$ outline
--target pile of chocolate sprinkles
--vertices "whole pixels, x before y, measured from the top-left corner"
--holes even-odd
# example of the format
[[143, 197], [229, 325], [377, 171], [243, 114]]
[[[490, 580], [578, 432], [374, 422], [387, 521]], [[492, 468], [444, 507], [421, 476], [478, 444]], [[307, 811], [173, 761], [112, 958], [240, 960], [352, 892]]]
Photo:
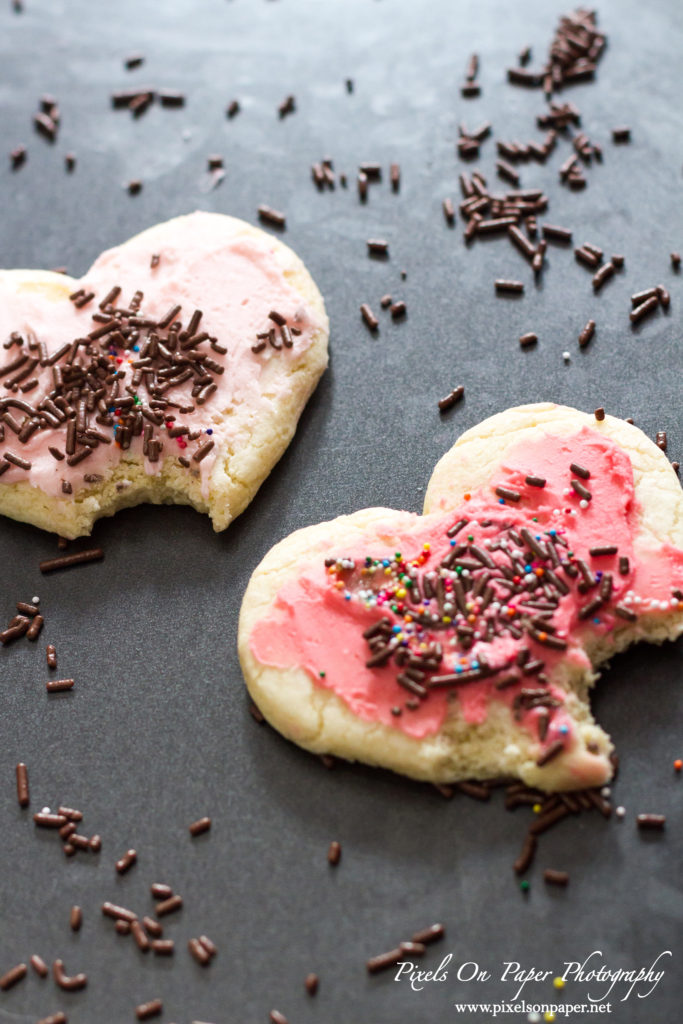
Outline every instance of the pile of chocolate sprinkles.
[[139, 87], [114, 91], [111, 95], [111, 104], [114, 109], [128, 109], [133, 117], [140, 117], [153, 103], [158, 102], [162, 107], [173, 108], [183, 107], [185, 103], [185, 95], [181, 91], [164, 89], [160, 90], [153, 87]]
[[[348, 174], [342, 171], [337, 175], [334, 169], [334, 162], [332, 157], [326, 156], [320, 161], [314, 162], [310, 167], [312, 180], [320, 192], [327, 191], [334, 191], [337, 183], [345, 190], [348, 186]], [[383, 179], [383, 172], [382, 165], [378, 162], [364, 162], [358, 165], [356, 176], [356, 185], [358, 197], [361, 203], [365, 203], [368, 199], [370, 183], [379, 184]], [[400, 192], [401, 178], [401, 168], [399, 163], [393, 161], [389, 166], [388, 179], [390, 183], [392, 192], [396, 193]]]
[[[181, 910], [183, 906], [183, 898], [165, 883], [155, 882], [150, 885], [150, 893], [154, 906], [154, 916], [146, 913], [141, 915], [126, 907], [105, 900], [101, 906], [102, 915], [114, 921], [116, 933], [122, 936], [131, 935], [139, 951], [143, 953], [151, 952], [160, 957], [174, 956], [175, 940], [164, 936], [164, 927], [158, 919]], [[66, 858], [72, 858], [78, 851], [99, 854], [102, 848], [102, 838], [98, 835], [88, 836], [79, 832], [84, 816], [81, 810], [60, 804], [55, 812], [46, 807], [32, 815], [35, 827], [50, 830], [60, 838]], [[52, 964], [52, 974], [57, 987], [71, 993], [87, 987], [88, 979], [84, 973], [67, 974], [63, 960], [58, 958]], [[216, 945], [206, 934], [190, 938], [187, 943], [188, 952], [200, 966], [207, 967], [218, 953]], [[24, 762], [19, 762], [15, 769], [17, 802], [23, 811], [30, 806], [29, 770]], [[5, 991], [22, 981], [28, 973], [27, 963], [22, 962], [7, 970], [0, 978], [0, 990]], [[125, 875], [138, 861], [137, 851], [131, 849], [115, 862], [116, 873]], [[135, 1014], [142, 1020], [161, 1012], [162, 1003], [159, 998], [136, 1007]], [[67, 918], [71, 932], [79, 932], [83, 924], [84, 914], [82, 907], [72, 904]], [[33, 953], [28, 961], [38, 977], [45, 978], [51, 971], [41, 956]], [[211, 819], [205, 816], [188, 827], [193, 838], [210, 829]], [[43, 1019], [43, 1023], [66, 1024], [66, 1015], [61, 1012]]]
[[[548, 110], [537, 117], [537, 126], [547, 134], [539, 141], [497, 140], [497, 174], [513, 189], [493, 191], [480, 171], [460, 174], [462, 197], [459, 209], [465, 223], [464, 240], [469, 244], [477, 238], [506, 235], [529, 263], [535, 277], [543, 271], [546, 248], [549, 241], [561, 244], [572, 243], [571, 229], [548, 224], [538, 225], [537, 215], [546, 211], [549, 201], [542, 188], [522, 188], [517, 165], [531, 161], [545, 164], [562, 138], [570, 139], [573, 151], [559, 167], [559, 183], [581, 190], [587, 183], [584, 171], [593, 161], [602, 162], [602, 147], [580, 129], [582, 115], [574, 103], [552, 99], [555, 93], [574, 82], [592, 79], [606, 44], [606, 36], [597, 29], [596, 12], [579, 9], [572, 14], [561, 18], [544, 65], [540, 70], [529, 69], [530, 47], [525, 48], [519, 55], [519, 67], [508, 68], [508, 79], [512, 84], [543, 88], [548, 102]], [[593, 271], [592, 284], [596, 294], [624, 265], [624, 256], [617, 253], [603, 263], [603, 251], [597, 246], [586, 244], [575, 250], [576, 258]], [[464, 161], [478, 157], [481, 143], [492, 133], [491, 123], [487, 121], [472, 132], [460, 123], [457, 153]], [[670, 301], [667, 290], [661, 285], [648, 291], [642, 302], [634, 306], [630, 319], [635, 324], [661, 306], [666, 309]], [[495, 283], [496, 294], [521, 295], [524, 291], [524, 281], [498, 279]], [[590, 342], [595, 330], [595, 320], [590, 320], [578, 337], [579, 347], [583, 348]], [[450, 227], [455, 223], [456, 212], [452, 199], [443, 199], [444, 218]], [[630, 128], [623, 127], [612, 130], [613, 141], [619, 145], [630, 140]], [[519, 338], [522, 349], [535, 345], [538, 338], [533, 331]], [[680, 254], [673, 253], [671, 259], [674, 270], [680, 265]], [[473, 57], [469, 65], [475, 75], [478, 63]]]
[[[512, 707], [518, 720], [529, 709], [544, 708], [537, 720], [539, 742], [544, 743], [560, 700], [550, 691], [542, 650], [564, 650], [568, 645], [553, 619], [563, 599], [573, 594], [579, 599], [578, 619], [586, 622], [606, 612], [628, 623], [638, 618], [632, 605], [612, 598], [614, 571], [625, 577], [630, 573], [629, 560], [613, 544], [595, 545], [586, 552], [569, 551], [567, 542], [558, 530], [513, 526], [503, 517], [484, 520], [481, 524], [495, 531], [481, 546], [466, 534], [467, 518], [458, 519], [446, 532], [443, 545], [451, 542], [435, 568], [417, 568], [398, 555], [393, 560], [367, 558], [361, 562], [348, 558], [326, 558], [325, 565], [332, 583], [342, 585], [345, 594], [362, 596], [396, 584], [407, 595], [402, 599], [390, 598], [387, 605], [395, 618], [384, 614], [362, 632], [369, 649], [366, 667], [396, 666], [396, 684], [410, 695], [393, 709], [395, 715], [416, 710], [436, 690], [448, 689], [454, 696], [459, 686], [489, 678], [497, 689], [516, 688]], [[511, 637], [520, 643], [517, 653], [493, 664], [483, 651], [464, 670], [460, 662], [478, 639], [487, 644], [499, 637]], [[573, 462], [567, 469], [567, 482], [585, 508], [591, 500], [590, 470]], [[564, 750], [564, 742], [557, 739], [544, 748], [536, 763], [543, 767]], [[502, 503], [518, 505], [522, 492], [499, 484], [494, 493]], [[527, 487], [542, 490], [546, 483], [542, 477], [526, 476]], [[448, 659], [458, 663], [456, 668], [445, 667], [444, 637], [457, 645], [448, 649]], [[510, 614], [509, 599], [515, 596], [514, 614]], [[397, 637], [395, 622], [405, 620]], [[604, 559], [612, 560], [604, 570]]]
[[632, 308], [629, 314], [631, 323], [635, 325], [645, 318], [651, 315], [660, 308], [667, 312], [670, 306], [670, 292], [661, 284], [640, 291], [631, 295], [631, 302]]
[[41, 613], [39, 606], [39, 598], [34, 597], [31, 602], [18, 601], [16, 605], [16, 613], [9, 621], [4, 630], [0, 631], [0, 644], [5, 646], [24, 636], [31, 641], [36, 641], [41, 632], [44, 624], [44, 617]]
[[271, 310], [268, 315], [268, 319], [273, 325], [266, 330], [257, 333], [255, 344], [250, 347], [255, 354], [260, 354], [268, 347], [279, 351], [283, 349], [291, 349], [294, 344], [294, 338], [301, 335], [301, 329], [293, 324], [289, 325], [286, 316], [275, 310]]
[[596, 12], [579, 8], [570, 15], [561, 17], [550, 47], [546, 61], [539, 70], [526, 68], [530, 54], [529, 47], [520, 54], [520, 67], [510, 67], [507, 72], [508, 80], [512, 84], [542, 89], [548, 98], [566, 86], [578, 82], [593, 79], [607, 42], [605, 35], [596, 28]]
[[[381, 309], [389, 312], [393, 321], [397, 322], [401, 322], [406, 318], [408, 310], [407, 303], [402, 299], [395, 299], [389, 294], [385, 294], [380, 300]], [[371, 333], [375, 333], [379, 327], [379, 320], [368, 303], [362, 303], [360, 307], [361, 317]], [[378, 245], [375, 241], [372, 245]], [[387, 243], [381, 243], [382, 247]]]
[[39, 111], [33, 115], [33, 123], [36, 131], [49, 141], [52, 142], [56, 141], [61, 119], [61, 115], [56, 97], [47, 94], [41, 97]]
[[366, 963], [367, 973], [375, 974], [394, 966], [406, 958], [416, 956], [422, 956], [426, 951], [427, 946], [444, 938], [445, 934], [445, 926], [440, 923], [436, 923], [414, 933], [410, 940], [401, 941], [398, 946], [384, 953], [373, 956]]
[[[143, 452], [150, 462], [158, 462], [165, 445], [160, 427], [184, 449], [189, 442], [198, 442], [189, 458], [180, 454], [177, 461], [186, 468], [200, 463], [216, 444], [199, 429], [183, 425], [181, 416], [208, 402], [217, 390], [216, 379], [226, 368], [212, 357], [214, 353], [225, 355], [227, 351], [214, 336], [201, 329], [202, 310], [195, 310], [184, 327], [179, 304], [172, 307], [159, 319], [147, 316], [141, 308], [143, 293], [137, 290], [126, 305], [117, 306], [122, 289], [115, 285], [99, 303], [89, 333], [49, 354], [45, 343], [29, 331], [26, 339], [15, 331], [4, 344], [11, 358], [0, 370], [10, 397], [0, 398], [0, 440], [6, 439], [8, 430], [14, 433], [19, 450], [36, 432], [49, 431], [54, 442], [48, 449], [55, 460], [71, 467], [84, 462], [100, 444], [115, 444], [123, 450], [130, 448], [133, 437], [143, 435]], [[0, 475], [12, 464], [29, 471], [32, 463], [12, 450], [6, 450], [0, 462]], [[26, 395], [37, 386], [42, 374], [50, 374], [50, 389], [36, 405], [16, 393]], [[80, 288], [69, 297], [78, 309], [89, 305], [96, 299], [93, 292]], [[173, 388], [190, 383], [190, 399], [173, 400]], [[62, 492], [71, 493], [71, 482], [63, 480]], [[86, 482], [98, 482], [100, 477], [85, 477]], [[84, 560], [83, 554], [69, 558]]]

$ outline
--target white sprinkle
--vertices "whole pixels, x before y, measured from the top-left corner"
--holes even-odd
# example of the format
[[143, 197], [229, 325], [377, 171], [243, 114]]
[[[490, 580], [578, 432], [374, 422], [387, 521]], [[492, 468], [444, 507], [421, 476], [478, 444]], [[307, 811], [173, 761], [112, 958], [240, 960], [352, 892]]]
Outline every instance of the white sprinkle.
[[562, 357], [565, 363], [569, 363], [571, 358], [569, 351], [565, 350], [562, 354]]
[[44, 808], [43, 806], [41, 813], [45, 814], [49, 814], [52, 812], [51, 811], [50, 807], [46, 806]]
[[607, 799], [610, 797], [611, 793], [611, 788], [608, 786], [606, 786], [601, 789], [601, 794], [603, 798]]
[[528, 1014], [527, 1021], [531, 1024], [540, 1024], [541, 1018], [540, 1013], [533, 1011]]
[[32, 601], [32, 603], [37, 605], [38, 604], [40, 603], [40, 597], [38, 596], [33, 596]]
[[583, 509], [587, 509], [588, 507], [588, 501], [584, 499], [582, 499], [579, 503], [580, 508]]
[[625, 817], [626, 811], [623, 806], [618, 806], [615, 811], [616, 817], [620, 820]]

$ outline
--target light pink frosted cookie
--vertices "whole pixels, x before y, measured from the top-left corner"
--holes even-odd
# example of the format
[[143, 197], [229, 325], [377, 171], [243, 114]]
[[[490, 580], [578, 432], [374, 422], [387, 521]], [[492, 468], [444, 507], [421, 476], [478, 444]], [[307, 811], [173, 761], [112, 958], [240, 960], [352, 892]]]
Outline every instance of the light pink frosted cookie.
[[4, 387], [0, 393], [0, 512], [70, 538], [89, 533], [96, 519], [141, 502], [190, 504], [211, 517], [215, 530], [222, 530], [245, 508], [291, 440], [302, 410], [327, 364], [328, 322], [321, 295], [300, 259], [280, 241], [237, 219], [218, 214], [194, 213], [156, 226], [103, 253], [80, 281], [45, 271], [0, 271], [0, 362]]
[[375, 507], [301, 530], [274, 546], [253, 574], [242, 604], [238, 648], [248, 688], [267, 720], [286, 736], [310, 750], [387, 767], [419, 779], [442, 783], [474, 778], [517, 777], [544, 790], [598, 787], [612, 776], [610, 739], [591, 717], [588, 695], [598, 667], [634, 641], [673, 639], [683, 631], [683, 502], [680, 485], [664, 454], [636, 428], [609, 416], [601, 422], [572, 408], [543, 404], [508, 409], [464, 434], [438, 464], [428, 485], [424, 516]]

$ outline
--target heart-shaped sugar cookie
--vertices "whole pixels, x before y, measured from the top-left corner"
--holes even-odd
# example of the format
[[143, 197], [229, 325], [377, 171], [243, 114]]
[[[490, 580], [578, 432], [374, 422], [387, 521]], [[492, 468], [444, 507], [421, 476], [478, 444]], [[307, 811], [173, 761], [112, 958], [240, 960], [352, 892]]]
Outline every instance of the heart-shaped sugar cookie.
[[328, 322], [322, 298], [300, 259], [278, 240], [237, 219], [218, 214], [194, 213], [156, 226], [103, 253], [80, 281], [44, 271], [0, 271], [0, 362], [4, 387], [0, 394], [0, 512], [70, 538], [90, 533], [95, 519], [141, 502], [190, 504], [211, 517], [215, 530], [224, 529], [247, 505], [294, 435], [298, 418], [327, 363]]
[[282, 733], [310, 751], [360, 760], [433, 782], [516, 777], [545, 791], [599, 786], [612, 776], [610, 739], [591, 717], [588, 695], [599, 667], [634, 641], [675, 639], [683, 630], [683, 500], [680, 485], [664, 454], [638, 428], [608, 416], [602, 421], [567, 407], [540, 404], [508, 409], [465, 433], [436, 466], [428, 486], [423, 516], [375, 507], [300, 530], [276, 545], [254, 572], [243, 601], [239, 630], [239, 653], [248, 689], [267, 720]]

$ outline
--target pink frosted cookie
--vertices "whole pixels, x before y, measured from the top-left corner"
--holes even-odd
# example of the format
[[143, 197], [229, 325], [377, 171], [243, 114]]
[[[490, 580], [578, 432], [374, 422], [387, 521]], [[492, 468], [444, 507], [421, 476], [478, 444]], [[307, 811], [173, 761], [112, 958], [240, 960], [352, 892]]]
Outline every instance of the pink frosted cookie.
[[423, 516], [381, 508], [367, 509], [298, 531], [275, 546], [254, 572], [243, 600], [239, 630], [240, 659], [250, 693], [271, 725], [308, 750], [386, 767], [416, 778], [443, 783], [472, 778], [514, 777], [545, 790], [597, 787], [611, 778], [610, 739], [591, 717], [588, 695], [600, 665], [633, 642], [673, 639], [683, 632], [683, 500], [680, 485], [665, 456], [640, 430], [608, 415], [602, 422], [569, 407], [540, 404], [509, 409], [466, 432], [436, 466], [428, 487]]
[[301, 260], [279, 240], [235, 218], [209, 213], [195, 213], [160, 224], [103, 253], [80, 281], [45, 271], [0, 271], [0, 362], [4, 387], [0, 395], [0, 512], [70, 538], [89, 533], [96, 519], [141, 502], [189, 504], [210, 516], [216, 530], [222, 530], [245, 508], [292, 438], [300, 414], [327, 364], [328, 322], [322, 298]]

